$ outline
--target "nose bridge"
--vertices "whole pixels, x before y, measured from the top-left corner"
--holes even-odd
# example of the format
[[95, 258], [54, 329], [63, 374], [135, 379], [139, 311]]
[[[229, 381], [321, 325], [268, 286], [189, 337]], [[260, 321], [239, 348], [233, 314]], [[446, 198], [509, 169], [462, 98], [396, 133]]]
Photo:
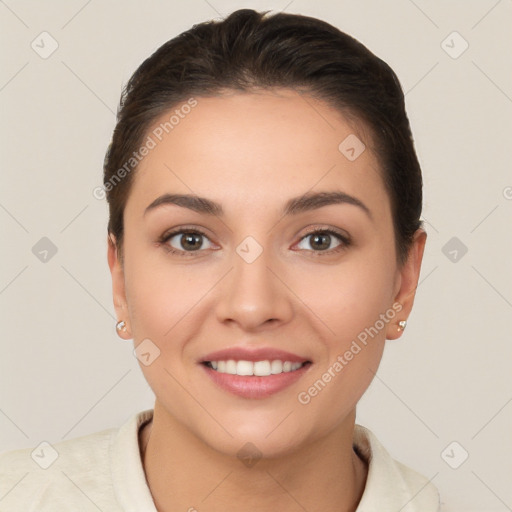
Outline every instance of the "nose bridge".
[[232, 259], [233, 269], [223, 290], [218, 307], [219, 320], [223, 321], [230, 320], [235, 322], [245, 329], [253, 329], [263, 324], [269, 320], [280, 321], [288, 321], [292, 313], [292, 306], [287, 288], [283, 284], [276, 276], [273, 267], [277, 267], [275, 258], [270, 247], [265, 247], [252, 236], [247, 236], [235, 249]]

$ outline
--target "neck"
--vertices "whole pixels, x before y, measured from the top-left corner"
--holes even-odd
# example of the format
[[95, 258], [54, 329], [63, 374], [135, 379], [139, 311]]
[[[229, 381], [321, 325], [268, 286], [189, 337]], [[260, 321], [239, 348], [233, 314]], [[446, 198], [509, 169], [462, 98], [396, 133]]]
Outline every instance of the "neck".
[[297, 511], [299, 507], [306, 510], [336, 510], [342, 512], [355, 512], [364, 490], [367, 472], [367, 464], [357, 456], [352, 447], [352, 438], [355, 419], [355, 409], [340, 428], [321, 439], [286, 456], [269, 459], [263, 458], [250, 467], [244, 466], [239, 459], [220, 453], [204, 443], [166, 414], [157, 401], [155, 405], [153, 420], [140, 431], [141, 456], [147, 480], [158, 512], [169, 512], [173, 510], [203, 510], [211, 512], [235, 510], [257, 512], [277, 509], [284, 512]]

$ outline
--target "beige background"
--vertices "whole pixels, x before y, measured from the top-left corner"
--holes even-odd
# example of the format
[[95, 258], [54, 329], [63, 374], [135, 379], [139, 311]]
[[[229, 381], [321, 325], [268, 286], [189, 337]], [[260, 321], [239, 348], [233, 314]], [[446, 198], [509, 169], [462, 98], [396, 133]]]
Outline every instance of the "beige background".
[[[229, 1], [225, 0], [155, 1], [70, 1], [36, 2], [7, 0], [0, 2], [2, 64], [0, 74], [0, 103], [2, 111], [0, 217], [2, 240], [0, 275], [0, 302], [2, 333], [0, 365], [0, 451], [67, 439], [119, 425], [135, 412], [152, 406], [153, 395], [142, 376], [130, 345], [116, 336], [106, 252], [107, 205], [93, 196], [93, 189], [101, 184], [102, 160], [113, 128], [121, 88], [141, 61], [168, 39], [198, 22], [223, 15], [241, 6], [318, 16], [356, 37], [395, 69], [406, 92], [406, 102], [425, 179], [424, 218], [429, 236], [417, 301], [405, 335], [399, 341], [389, 342], [378, 375], [358, 407], [358, 421], [373, 430], [394, 457], [431, 478], [440, 490], [445, 511], [512, 511], [512, 339], [512, 267], [511, 263], [512, 175], [510, 171], [512, 130], [511, 1], [419, 1]], [[58, 252], [43, 263], [31, 250], [43, 236], [51, 240]], [[33, 40], [40, 53], [51, 49], [52, 40], [42, 32], [46, 30], [59, 45], [53, 54], [44, 59], [30, 46]], [[462, 460], [466, 451], [470, 457], [455, 470]]]

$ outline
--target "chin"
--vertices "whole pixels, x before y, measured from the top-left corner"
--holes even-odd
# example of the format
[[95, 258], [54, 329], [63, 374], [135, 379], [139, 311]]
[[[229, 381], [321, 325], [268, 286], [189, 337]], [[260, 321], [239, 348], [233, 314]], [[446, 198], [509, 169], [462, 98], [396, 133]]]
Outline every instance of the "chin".
[[280, 414], [279, 417], [273, 415], [266, 418], [256, 418], [241, 420], [240, 418], [231, 420], [219, 417], [218, 420], [229, 426], [228, 430], [232, 437], [226, 434], [219, 436], [217, 431], [197, 432], [204, 442], [217, 451], [229, 456], [243, 457], [244, 455], [268, 458], [277, 458], [286, 456], [301, 449], [309, 439], [307, 424], [296, 420], [291, 421], [285, 420], [281, 425], [280, 423], [287, 414]]

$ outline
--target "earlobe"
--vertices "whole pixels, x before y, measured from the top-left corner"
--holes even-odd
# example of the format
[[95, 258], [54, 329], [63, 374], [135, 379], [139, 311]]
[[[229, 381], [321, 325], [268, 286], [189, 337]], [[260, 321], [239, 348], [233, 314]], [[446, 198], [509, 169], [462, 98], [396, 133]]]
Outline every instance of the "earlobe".
[[396, 315], [396, 321], [389, 325], [386, 335], [386, 339], [393, 340], [399, 338], [407, 325], [407, 321], [412, 309], [419, 278], [427, 235], [423, 229], [419, 228], [416, 232], [413, 238], [407, 259], [402, 266], [399, 272], [399, 288], [395, 298], [395, 303], [401, 304], [402, 308], [400, 312]]

